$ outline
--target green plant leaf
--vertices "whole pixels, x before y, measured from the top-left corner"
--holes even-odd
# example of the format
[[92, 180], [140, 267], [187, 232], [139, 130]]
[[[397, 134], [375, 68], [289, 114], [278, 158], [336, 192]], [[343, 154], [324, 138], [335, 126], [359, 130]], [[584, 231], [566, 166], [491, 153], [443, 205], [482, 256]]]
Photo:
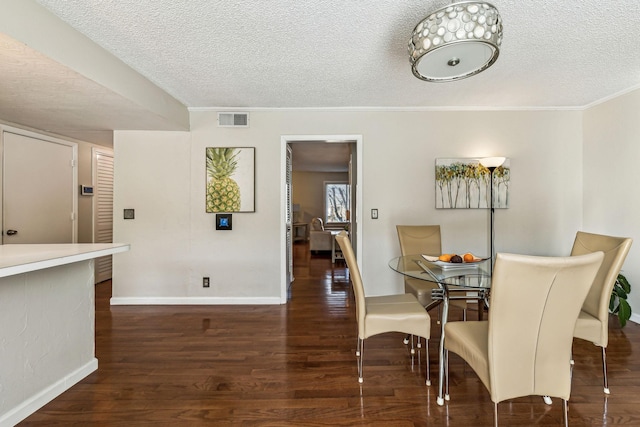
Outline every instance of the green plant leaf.
[[620, 274], [617, 277], [616, 285], [619, 285], [627, 294], [631, 292], [631, 287], [628, 281], [624, 275]]
[[619, 303], [619, 307], [618, 316], [620, 323], [621, 327], [625, 327], [627, 320], [631, 318], [632, 311], [630, 306], [626, 300], [620, 300]]
[[618, 298], [627, 300], [627, 293], [624, 289], [620, 287], [616, 287], [615, 289], [614, 287], [615, 294], [616, 294]]

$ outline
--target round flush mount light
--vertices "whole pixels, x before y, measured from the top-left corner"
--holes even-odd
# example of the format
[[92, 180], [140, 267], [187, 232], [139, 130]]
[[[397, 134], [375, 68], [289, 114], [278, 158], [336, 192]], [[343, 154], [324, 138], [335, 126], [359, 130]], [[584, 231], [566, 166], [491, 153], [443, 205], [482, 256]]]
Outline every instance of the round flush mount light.
[[497, 9], [489, 3], [474, 1], [463, 1], [446, 6], [433, 12], [417, 24], [408, 45], [409, 56], [413, 74], [419, 79], [434, 82], [445, 82], [463, 79], [479, 73], [488, 68], [497, 60], [502, 39], [502, 20]]

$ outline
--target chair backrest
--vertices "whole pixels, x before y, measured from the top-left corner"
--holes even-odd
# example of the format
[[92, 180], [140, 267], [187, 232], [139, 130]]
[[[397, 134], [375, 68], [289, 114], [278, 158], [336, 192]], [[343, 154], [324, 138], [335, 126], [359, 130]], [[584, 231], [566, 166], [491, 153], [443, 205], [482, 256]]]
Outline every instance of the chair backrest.
[[343, 253], [349, 272], [355, 295], [356, 309], [356, 316], [358, 324], [359, 335], [360, 337], [364, 336], [364, 321], [366, 313], [365, 296], [364, 288], [361, 276], [355, 255], [347, 233], [342, 231], [335, 237]]
[[324, 231], [324, 227], [322, 218], [316, 217], [311, 220], [311, 230], [316, 231]]
[[[608, 310], [610, 298], [615, 282], [625, 260], [632, 243], [632, 238], [616, 237], [589, 233], [578, 231], [576, 236], [571, 253], [572, 256], [585, 254], [600, 251], [605, 253], [604, 259], [583, 305], [582, 310], [599, 319], [604, 329], [604, 336], [608, 336]], [[606, 338], [602, 338], [606, 341], [602, 345], [607, 346]]]
[[[402, 256], [421, 254], [435, 256], [441, 255], [441, 236], [440, 225], [397, 225], [396, 227]], [[411, 260], [405, 259], [405, 270], [415, 266]], [[404, 278], [405, 284], [413, 282], [417, 280], [406, 276]]]
[[440, 225], [396, 225], [402, 255], [407, 255], [422, 254], [436, 256], [441, 255], [441, 236]]
[[581, 256], [559, 257], [544, 257], [498, 253], [494, 268], [490, 298], [488, 350], [491, 398], [496, 403], [508, 399], [531, 395], [551, 396], [568, 400], [571, 386], [570, 363], [574, 328], [580, 309], [604, 256], [602, 251]]

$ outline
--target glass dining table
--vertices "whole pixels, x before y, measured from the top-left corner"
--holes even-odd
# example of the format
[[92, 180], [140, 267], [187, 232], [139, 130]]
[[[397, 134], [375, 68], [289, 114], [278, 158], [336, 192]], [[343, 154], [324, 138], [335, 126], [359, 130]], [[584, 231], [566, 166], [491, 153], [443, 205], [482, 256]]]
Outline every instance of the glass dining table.
[[[445, 327], [448, 318], [449, 302], [455, 299], [474, 300], [479, 302], [479, 319], [481, 319], [484, 308], [481, 304], [488, 304], [491, 276], [490, 272], [491, 264], [489, 259], [481, 259], [477, 262], [456, 264], [442, 262], [433, 257], [417, 254], [419, 255], [406, 255], [392, 259], [389, 263], [389, 267], [395, 271], [408, 277], [435, 283], [439, 286], [432, 290], [432, 300], [442, 304], [441, 321], [441, 332], [439, 348], [439, 360], [438, 391], [437, 404], [442, 406], [445, 400], [449, 400], [449, 396], [444, 394], [445, 359], [444, 352]], [[426, 308], [432, 308], [433, 304]]]

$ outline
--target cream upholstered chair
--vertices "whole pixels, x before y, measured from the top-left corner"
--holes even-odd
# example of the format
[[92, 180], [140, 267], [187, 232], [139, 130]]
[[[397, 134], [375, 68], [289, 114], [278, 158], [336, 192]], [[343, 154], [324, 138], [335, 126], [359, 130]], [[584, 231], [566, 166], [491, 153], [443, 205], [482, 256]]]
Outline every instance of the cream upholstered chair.
[[585, 254], [597, 251], [605, 252], [604, 260], [595, 278], [578, 317], [574, 333], [574, 337], [590, 341], [601, 347], [604, 382], [604, 392], [609, 395], [606, 361], [606, 348], [608, 344], [608, 327], [610, 298], [615, 282], [631, 246], [632, 238], [616, 237], [589, 233], [578, 231], [571, 252], [572, 256]]
[[312, 219], [311, 224], [309, 235], [310, 235], [310, 251], [314, 252], [321, 251], [332, 251], [333, 239], [334, 237], [330, 231], [324, 229], [323, 220], [318, 217]]
[[[403, 225], [397, 225], [396, 227], [402, 256], [407, 255], [422, 254], [436, 256], [441, 255], [441, 233], [439, 225], [421, 225], [417, 226]], [[429, 309], [437, 305], [440, 301], [434, 301], [431, 296], [431, 290], [439, 287], [434, 283], [405, 276], [404, 280], [405, 288], [405, 292], [414, 294], [421, 304]]]
[[570, 396], [571, 384], [571, 351], [574, 328], [582, 305], [604, 257], [602, 251], [581, 256], [559, 257], [542, 257], [501, 253], [497, 255], [492, 280], [488, 321], [449, 322], [445, 326], [445, 358], [449, 358], [449, 351], [458, 354], [472, 367], [490, 393], [491, 399], [494, 403], [494, 423], [497, 427], [498, 418], [497, 405], [504, 400], [531, 395], [552, 396], [563, 399], [565, 425], [567, 425], [567, 402]]
[[358, 359], [358, 379], [361, 384], [363, 379], [364, 340], [375, 335], [390, 332], [399, 332], [414, 335], [425, 338], [426, 342], [426, 384], [430, 386], [430, 380], [428, 354], [428, 340], [430, 336], [430, 316], [413, 294], [406, 294], [366, 297], [362, 280], [352, 246], [346, 232], [342, 231], [336, 238], [344, 255], [349, 271], [355, 297], [358, 334], [356, 355]]
[[[441, 243], [441, 231], [439, 225], [397, 225], [396, 227], [402, 256], [407, 255], [421, 254], [434, 256], [438, 256], [442, 254]], [[439, 287], [436, 283], [404, 276], [405, 292], [414, 294], [420, 302], [429, 310], [434, 307], [439, 305], [442, 300], [433, 300], [431, 296], [431, 290]], [[450, 303], [463, 309], [465, 320], [467, 304], [465, 300], [455, 300], [451, 299]]]

